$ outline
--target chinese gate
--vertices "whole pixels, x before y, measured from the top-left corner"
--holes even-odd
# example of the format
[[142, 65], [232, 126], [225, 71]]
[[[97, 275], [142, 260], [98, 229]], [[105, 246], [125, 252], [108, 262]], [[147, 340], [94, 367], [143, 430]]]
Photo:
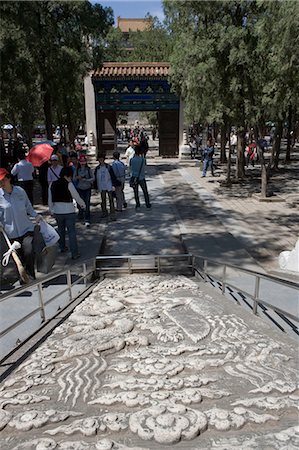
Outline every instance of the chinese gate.
[[98, 152], [105, 152], [115, 149], [116, 142], [115, 138], [116, 132], [117, 112], [124, 111], [157, 111], [159, 123], [159, 156], [177, 156], [179, 152], [179, 114], [180, 102], [178, 97], [173, 93], [167, 80], [169, 73], [169, 63], [132, 63], [106, 63], [92, 75], [92, 80], [95, 96], [97, 139]]

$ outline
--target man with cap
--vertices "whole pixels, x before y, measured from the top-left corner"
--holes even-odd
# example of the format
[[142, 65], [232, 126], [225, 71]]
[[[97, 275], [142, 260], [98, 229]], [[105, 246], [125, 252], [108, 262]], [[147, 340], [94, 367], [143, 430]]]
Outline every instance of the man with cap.
[[17, 241], [22, 245], [18, 252], [21, 260], [30, 278], [35, 280], [35, 274], [34, 267], [35, 257], [33, 247], [33, 233], [35, 224], [30, 219], [30, 217], [34, 217], [37, 224], [42, 220], [42, 216], [38, 215], [35, 210], [34, 210], [24, 189], [19, 186], [12, 185], [10, 175], [6, 169], [0, 167], [0, 225], [4, 230], [9, 238], [13, 241]]
[[87, 159], [86, 155], [81, 154], [79, 157], [79, 162], [77, 165], [75, 174], [72, 180], [76, 179], [77, 184], [76, 188], [80, 196], [85, 202], [85, 210], [79, 207], [79, 211], [78, 218], [81, 219], [85, 218], [85, 226], [88, 227], [90, 226], [90, 203], [92, 186], [94, 181], [94, 175], [92, 170], [87, 163]]
[[51, 165], [48, 169], [48, 173], [47, 176], [49, 187], [55, 181], [59, 180], [61, 169], [62, 171], [62, 167], [63, 166], [59, 165], [59, 159], [57, 155], [55, 154], [53, 154], [50, 159], [51, 163]]

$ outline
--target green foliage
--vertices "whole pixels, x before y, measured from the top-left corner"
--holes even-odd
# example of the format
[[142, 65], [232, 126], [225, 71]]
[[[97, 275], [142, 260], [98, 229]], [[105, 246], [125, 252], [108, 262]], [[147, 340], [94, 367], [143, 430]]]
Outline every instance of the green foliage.
[[161, 24], [157, 18], [148, 15], [147, 17], [151, 24], [146, 30], [130, 32], [128, 36], [124, 37], [123, 33], [117, 28], [111, 28], [108, 33], [105, 39], [105, 44], [104, 61], [123, 61], [127, 62], [132, 61], [143, 62], [168, 61], [172, 50], [172, 41], [171, 37], [163, 24]]
[[[12, 121], [19, 120], [11, 112], [19, 108], [19, 103], [21, 98], [27, 113], [33, 119], [39, 115], [41, 98], [46, 117], [47, 129], [51, 130], [52, 120], [52, 106], [58, 115], [66, 118], [68, 126], [75, 129], [75, 122], [83, 121], [83, 97], [82, 80], [87, 71], [98, 64], [103, 53], [101, 49], [103, 38], [108, 31], [113, 21], [112, 10], [98, 4], [94, 5], [87, 1], [34, 1], [28, 2], [12, 1], [0, 3], [1, 30], [0, 35], [2, 95], [1, 104], [2, 114], [6, 117], [10, 116]], [[11, 95], [12, 90], [17, 90], [18, 95]]]

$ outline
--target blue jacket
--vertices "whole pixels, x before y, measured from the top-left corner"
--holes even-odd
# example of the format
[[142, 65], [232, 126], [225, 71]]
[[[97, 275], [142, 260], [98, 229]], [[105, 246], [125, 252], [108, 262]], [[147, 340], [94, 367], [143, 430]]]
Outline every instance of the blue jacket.
[[210, 147], [206, 147], [203, 152], [203, 159], [207, 161], [209, 161], [213, 160], [214, 151], [214, 147], [212, 146]]

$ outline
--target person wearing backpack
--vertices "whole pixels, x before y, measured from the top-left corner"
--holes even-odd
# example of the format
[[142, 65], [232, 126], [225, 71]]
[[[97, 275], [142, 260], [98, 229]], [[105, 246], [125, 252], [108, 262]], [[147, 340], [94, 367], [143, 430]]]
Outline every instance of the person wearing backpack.
[[79, 158], [79, 162], [76, 168], [76, 171], [74, 177], [77, 182], [77, 190], [80, 196], [85, 202], [85, 209], [79, 208], [78, 218], [82, 220], [83, 218], [85, 221], [85, 226], [90, 228], [90, 208], [91, 190], [93, 185], [94, 179], [94, 175], [92, 170], [87, 163], [87, 159], [86, 155], [81, 154]]
[[112, 168], [115, 176], [120, 183], [120, 185], [115, 186], [116, 202], [116, 207], [117, 205], [116, 211], [121, 212], [123, 207], [126, 208], [127, 204], [125, 200], [124, 190], [125, 182], [126, 168], [125, 164], [121, 161], [120, 160], [120, 154], [117, 150], [113, 153], [113, 157]]

